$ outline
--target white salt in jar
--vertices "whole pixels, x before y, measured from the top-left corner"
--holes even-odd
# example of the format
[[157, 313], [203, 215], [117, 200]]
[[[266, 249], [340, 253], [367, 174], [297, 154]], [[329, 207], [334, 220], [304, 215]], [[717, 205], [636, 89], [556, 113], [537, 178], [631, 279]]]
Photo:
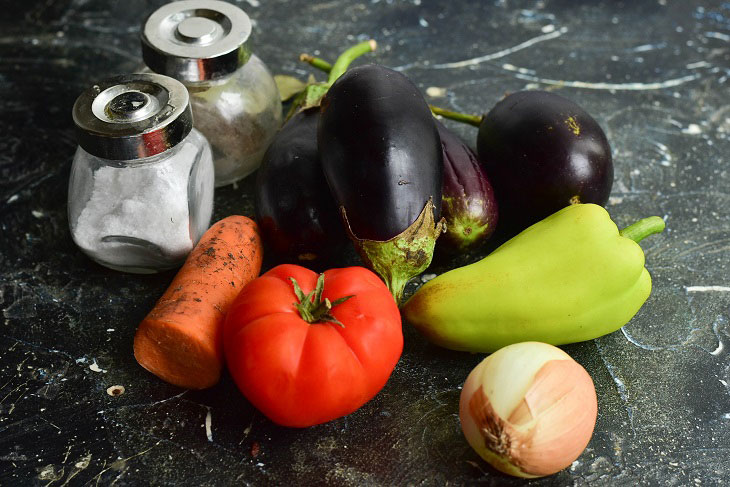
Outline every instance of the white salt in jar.
[[216, 186], [223, 186], [241, 179], [256, 170], [281, 123], [281, 102], [275, 82], [264, 63], [249, 50], [247, 43], [252, 28], [250, 19], [241, 9], [229, 3], [213, 0], [186, 0], [165, 4], [147, 18], [142, 28], [142, 54], [146, 65], [151, 71], [178, 79], [189, 89], [196, 127], [209, 139], [213, 151]]
[[135, 74], [114, 77], [98, 83], [80, 95], [72, 109], [79, 145], [72, 165], [68, 198], [68, 211], [70, 230], [75, 243], [93, 260], [109, 268], [128, 272], [151, 273], [180, 266], [209, 225], [213, 209], [214, 171], [210, 146], [205, 137], [194, 129], [188, 93], [184, 86], [176, 80], [156, 74]]

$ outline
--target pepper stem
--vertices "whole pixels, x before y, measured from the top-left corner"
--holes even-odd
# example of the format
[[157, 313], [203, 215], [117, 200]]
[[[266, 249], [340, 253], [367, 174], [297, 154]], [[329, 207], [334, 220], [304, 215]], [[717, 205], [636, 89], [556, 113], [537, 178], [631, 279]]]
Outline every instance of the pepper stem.
[[328, 322], [339, 325], [344, 328], [344, 324], [339, 321], [331, 314], [331, 310], [338, 305], [355, 296], [353, 295], [345, 296], [332, 302], [327, 298], [322, 299], [324, 284], [324, 274], [320, 274], [317, 281], [315, 289], [309, 293], [305, 294], [295, 279], [290, 277], [298, 302], [293, 303], [299, 312], [303, 320], [311, 324]]
[[623, 229], [619, 232], [621, 236], [628, 238], [638, 243], [643, 239], [650, 235], [662, 232], [665, 227], [665, 223], [663, 219], [657, 216], [653, 216], [642, 219]]
[[441, 116], [445, 118], [449, 119], [463, 123], [469, 124], [476, 127], [479, 127], [484, 117], [476, 115], [460, 113], [444, 109], [433, 105], [428, 105], [433, 114]]
[[327, 84], [330, 86], [345, 72], [354, 59], [364, 54], [375, 50], [377, 46], [376, 40], [371, 39], [370, 40], [362, 42], [351, 47], [342, 53], [331, 68], [329, 72], [329, 76]]

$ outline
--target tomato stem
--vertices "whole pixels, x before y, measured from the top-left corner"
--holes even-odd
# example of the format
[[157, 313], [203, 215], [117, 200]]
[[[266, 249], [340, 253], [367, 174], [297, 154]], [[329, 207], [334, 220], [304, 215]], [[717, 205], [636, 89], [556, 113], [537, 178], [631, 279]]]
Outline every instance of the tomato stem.
[[327, 298], [322, 299], [324, 287], [324, 274], [320, 274], [317, 281], [315, 289], [309, 293], [305, 294], [295, 279], [290, 277], [298, 302], [293, 303], [299, 312], [302, 319], [311, 324], [322, 323], [332, 323], [340, 326], [344, 328], [344, 324], [331, 314], [333, 308], [355, 296], [353, 295], [345, 296], [332, 302]]

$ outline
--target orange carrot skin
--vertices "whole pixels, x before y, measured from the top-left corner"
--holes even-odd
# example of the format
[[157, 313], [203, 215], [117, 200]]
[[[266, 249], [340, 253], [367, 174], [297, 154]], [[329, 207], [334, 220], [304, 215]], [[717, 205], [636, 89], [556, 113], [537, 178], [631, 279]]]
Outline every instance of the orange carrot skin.
[[234, 215], [220, 220], [208, 229], [188, 257], [169, 287], [137, 329], [134, 341], [134, 355], [139, 364], [165, 381], [184, 388], [202, 389], [218, 383], [223, 365], [222, 327], [227, 310], [243, 286], [258, 276], [262, 264], [263, 248], [256, 222], [246, 217]]

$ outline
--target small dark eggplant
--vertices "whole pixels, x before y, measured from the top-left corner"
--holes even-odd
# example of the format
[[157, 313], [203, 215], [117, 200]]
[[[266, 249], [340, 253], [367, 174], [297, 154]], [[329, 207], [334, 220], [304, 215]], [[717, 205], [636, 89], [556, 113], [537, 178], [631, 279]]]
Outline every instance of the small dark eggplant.
[[443, 153], [443, 170], [442, 215], [446, 222], [446, 233], [438, 240], [437, 250], [450, 254], [461, 253], [481, 247], [495, 230], [498, 219], [498, 211], [493, 189], [486, 173], [474, 152], [455, 134], [448, 129], [440, 122], [436, 121]]
[[320, 109], [312, 108], [297, 113], [280, 130], [266, 152], [258, 172], [255, 193], [255, 205], [256, 219], [261, 229], [264, 242], [273, 250], [279, 261], [298, 264], [317, 269], [321, 269], [332, 263], [348, 241], [347, 237], [334, 201], [321, 168], [316, 137]]
[[509, 95], [499, 102], [482, 120], [477, 139], [477, 151], [495, 191], [500, 212], [500, 226], [508, 226], [510, 233], [516, 233], [566, 206], [576, 203], [595, 203], [603, 206], [607, 202], [613, 182], [613, 168], [611, 150], [605, 134], [596, 121], [580, 107], [571, 101], [556, 94], [542, 91], [524, 91]]
[[318, 137], [320, 155], [324, 172], [351, 239], [365, 264], [381, 276], [398, 303], [408, 280], [421, 272], [430, 264], [436, 239], [443, 229], [443, 222], [436, 223], [440, 213], [442, 176], [442, 154], [439, 136], [428, 106], [416, 86], [402, 74], [380, 65], [366, 65], [349, 70], [334, 83], [322, 100]]

